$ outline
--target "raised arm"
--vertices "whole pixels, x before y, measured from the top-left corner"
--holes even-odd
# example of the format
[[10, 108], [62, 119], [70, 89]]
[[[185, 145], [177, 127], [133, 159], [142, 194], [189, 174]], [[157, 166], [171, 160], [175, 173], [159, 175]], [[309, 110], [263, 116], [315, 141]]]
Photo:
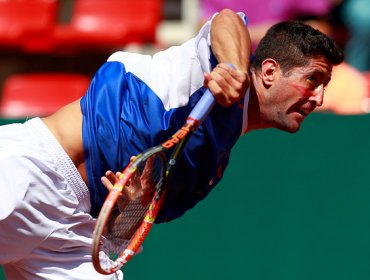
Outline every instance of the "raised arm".
[[[251, 45], [251, 41], [250, 36], [245, 24], [238, 14], [228, 9], [224, 9], [212, 20], [211, 31], [211, 48], [219, 63], [211, 73], [205, 73], [205, 86], [209, 87], [213, 93], [217, 101], [224, 106], [228, 106], [240, 100], [244, 95], [249, 85], [249, 81], [248, 72], [250, 63]], [[226, 65], [231, 63], [236, 69], [234, 70]]]

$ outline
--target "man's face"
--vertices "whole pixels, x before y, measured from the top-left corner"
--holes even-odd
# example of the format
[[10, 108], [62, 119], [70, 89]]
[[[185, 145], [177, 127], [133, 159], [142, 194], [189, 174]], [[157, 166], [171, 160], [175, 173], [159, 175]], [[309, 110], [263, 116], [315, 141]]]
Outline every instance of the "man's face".
[[331, 76], [332, 66], [326, 59], [321, 57], [311, 59], [307, 66], [292, 68], [288, 73], [283, 74], [280, 68], [277, 69], [272, 83], [268, 91], [262, 100], [260, 100], [260, 109], [262, 121], [269, 126], [277, 128], [292, 133], [298, 131], [302, 122], [308, 114], [309, 114], [318, 106], [322, 106], [324, 94], [324, 89], [330, 80]]

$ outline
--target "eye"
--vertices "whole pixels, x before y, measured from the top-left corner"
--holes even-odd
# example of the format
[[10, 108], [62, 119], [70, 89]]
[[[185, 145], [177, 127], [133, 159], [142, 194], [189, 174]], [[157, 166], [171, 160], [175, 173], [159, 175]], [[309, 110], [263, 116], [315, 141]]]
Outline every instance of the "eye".
[[309, 88], [313, 90], [320, 86], [322, 83], [322, 79], [321, 79], [316, 75], [310, 75], [312, 76], [308, 76], [307, 79], [309, 87]]
[[310, 85], [314, 86], [316, 87], [318, 83], [317, 82], [317, 78], [314, 76], [309, 76], [307, 79]]

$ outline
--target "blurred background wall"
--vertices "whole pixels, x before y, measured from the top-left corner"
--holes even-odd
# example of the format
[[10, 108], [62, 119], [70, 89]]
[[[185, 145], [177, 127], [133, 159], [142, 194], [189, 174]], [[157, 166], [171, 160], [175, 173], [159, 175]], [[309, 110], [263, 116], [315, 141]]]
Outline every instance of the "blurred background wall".
[[182, 218], [171, 223], [156, 226], [142, 253], [126, 267], [126, 279], [189, 279], [200, 280], [204, 279], [293, 280], [325, 280], [329, 279], [344, 280], [350, 279], [363, 280], [370, 279], [369, 263], [370, 259], [370, 206], [369, 201], [370, 193], [369, 158], [370, 116], [337, 116], [317, 113], [310, 117], [299, 132], [293, 136], [276, 130], [264, 130], [253, 132], [239, 140], [232, 152], [230, 167], [225, 174], [225, 178], [206, 200], [202, 202]]

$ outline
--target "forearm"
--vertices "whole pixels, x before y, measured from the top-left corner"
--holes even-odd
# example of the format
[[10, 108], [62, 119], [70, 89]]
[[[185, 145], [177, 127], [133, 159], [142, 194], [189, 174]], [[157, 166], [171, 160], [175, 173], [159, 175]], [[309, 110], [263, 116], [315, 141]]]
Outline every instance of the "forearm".
[[[204, 73], [205, 80], [204, 85], [210, 89], [219, 104], [224, 106], [228, 106], [237, 102], [244, 96], [250, 84], [249, 75], [248, 76], [250, 62], [251, 44], [249, 33], [243, 20], [233, 11], [225, 9], [213, 18], [211, 28], [211, 48], [219, 64], [209, 73]], [[231, 63], [234, 67], [226, 66]]]
[[248, 73], [250, 61], [251, 47], [251, 41], [249, 33], [242, 19], [234, 12], [228, 9], [223, 10], [213, 19], [211, 29], [211, 42], [212, 50], [216, 57], [219, 63], [231, 63], [239, 70], [245, 73]]

